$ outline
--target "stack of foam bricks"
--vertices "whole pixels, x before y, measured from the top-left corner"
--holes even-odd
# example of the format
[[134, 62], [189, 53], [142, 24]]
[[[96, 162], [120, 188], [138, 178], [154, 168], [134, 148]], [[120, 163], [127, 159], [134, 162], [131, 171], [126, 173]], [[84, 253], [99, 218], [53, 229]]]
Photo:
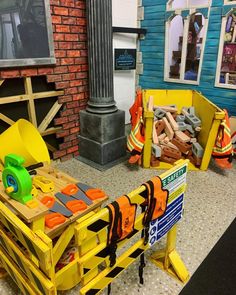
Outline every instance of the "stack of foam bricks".
[[165, 106], [153, 106], [150, 98], [149, 105], [149, 110], [153, 109], [154, 113], [153, 138], [151, 162], [151, 167], [159, 167], [160, 161], [172, 164], [180, 159], [189, 159], [191, 163], [198, 167], [201, 165], [204, 150], [197, 140], [198, 133], [201, 131], [201, 120], [196, 116], [194, 107], [183, 107], [180, 115], [177, 113], [177, 109], [175, 105]]

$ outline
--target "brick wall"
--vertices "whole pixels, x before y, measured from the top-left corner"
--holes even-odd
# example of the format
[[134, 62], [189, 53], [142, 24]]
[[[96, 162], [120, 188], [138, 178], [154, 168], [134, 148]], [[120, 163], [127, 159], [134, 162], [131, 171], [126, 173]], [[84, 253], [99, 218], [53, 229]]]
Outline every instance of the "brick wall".
[[88, 83], [87, 44], [85, 6], [85, 0], [50, 0], [54, 39], [55, 56], [57, 60], [56, 66], [44, 67], [19, 68], [10, 70], [0, 69], [0, 78], [7, 78], [46, 75], [48, 82], [55, 82], [55, 86], [56, 90], [64, 90], [64, 95], [58, 98], [59, 103], [63, 104], [60, 114], [60, 117], [54, 120], [54, 125], [64, 127], [56, 135], [57, 138], [62, 138], [64, 142], [59, 145], [59, 150], [53, 153], [54, 159], [60, 158], [66, 160], [78, 155], [79, 111], [86, 107], [88, 96]]

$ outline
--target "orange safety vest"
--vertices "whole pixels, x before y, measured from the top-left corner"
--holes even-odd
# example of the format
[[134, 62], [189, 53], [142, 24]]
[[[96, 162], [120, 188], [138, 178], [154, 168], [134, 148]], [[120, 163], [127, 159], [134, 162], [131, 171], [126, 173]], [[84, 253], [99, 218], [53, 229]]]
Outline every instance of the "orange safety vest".
[[130, 237], [133, 233], [136, 214], [137, 204], [132, 204], [128, 196], [124, 195], [117, 199], [113, 202], [107, 206], [109, 213], [109, 219], [110, 223], [108, 229], [108, 236], [107, 243], [110, 250], [110, 267], [114, 266], [116, 262], [116, 255], [117, 243], [125, 239]]
[[232, 164], [233, 148], [231, 138], [231, 134], [230, 127], [229, 118], [228, 114], [226, 110], [224, 110], [225, 114], [225, 118], [220, 125], [215, 143], [215, 146], [214, 146], [212, 155], [216, 163], [220, 168], [224, 169], [228, 169], [232, 168]]
[[146, 183], [143, 185], [147, 188], [146, 189], [142, 195], [143, 196], [144, 196], [146, 200], [147, 201], [143, 204], [147, 206], [147, 208], [144, 215], [143, 224], [145, 228], [145, 239], [144, 243], [146, 244], [148, 243], [149, 233], [150, 222], [157, 219], [158, 218], [164, 214], [166, 210], [169, 193], [169, 191], [165, 189], [163, 189], [161, 177], [156, 176]]
[[136, 125], [138, 111], [139, 107], [142, 107], [142, 90], [140, 89], [138, 90], [137, 90], [136, 94], [136, 98], [134, 103], [129, 110], [131, 117], [131, 126], [134, 127], [135, 123]]
[[127, 143], [127, 147], [129, 151], [137, 154], [141, 154], [144, 145], [145, 139], [143, 133], [143, 128], [142, 111], [142, 107], [139, 107], [138, 110], [136, 120], [136, 124], [132, 127], [131, 132], [128, 138]]

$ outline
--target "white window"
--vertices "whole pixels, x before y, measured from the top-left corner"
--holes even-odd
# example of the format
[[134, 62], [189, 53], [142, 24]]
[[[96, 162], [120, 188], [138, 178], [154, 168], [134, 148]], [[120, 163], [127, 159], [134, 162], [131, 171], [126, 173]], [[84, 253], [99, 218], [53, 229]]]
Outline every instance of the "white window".
[[205, 43], [208, 21], [201, 13], [196, 13], [189, 15], [185, 20], [180, 14], [167, 21], [166, 25], [165, 60], [165, 81], [172, 82], [198, 85], [200, 80], [201, 69]]
[[224, 4], [227, 5], [229, 5], [236, 4], [236, 0], [224, 0]]
[[209, 7], [211, 2], [211, 0], [169, 0], [167, 3], [167, 10], [187, 9], [194, 8], [205, 7]]
[[215, 86], [225, 88], [236, 89], [236, 8], [233, 8], [227, 16], [223, 17], [222, 24], [219, 49], [217, 67]]

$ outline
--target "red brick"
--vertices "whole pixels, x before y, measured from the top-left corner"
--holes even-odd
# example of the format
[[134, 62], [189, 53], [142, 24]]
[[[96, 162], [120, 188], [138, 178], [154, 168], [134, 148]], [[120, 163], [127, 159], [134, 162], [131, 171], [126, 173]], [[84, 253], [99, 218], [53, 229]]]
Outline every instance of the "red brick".
[[62, 76], [60, 75], [48, 75], [47, 78], [47, 80], [49, 83], [54, 82], [58, 82], [62, 80]]
[[75, 122], [71, 122], [63, 124], [63, 128], [64, 130], [72, 128], [76, 126]]
[[57, 151], [53, 153], [53, 158], [55, 159], [65, 156], [67, 154], [66, 150], [59, 150], [61, 151]]
[[76, 78], [79, 79], [83, 79], [88, 78], [88, 73], [86, 72], [78, 72], [80, 73], [76, 73]]
[[79, 93], [81, 94], [77, 94], [73, 95], [73, 102], [75, 100], [79, 100], [84, 99], [84, 93]]
[[55, 118], [54, 121], [55, 126], [56, 125], [60, 125], [68, 122], [68, 117], [62, 117], [58, 118]]
[[78, 41], [79, 39], [79, 38], [78, 34], [65, 34], [65, 39], [63, 40], [68, 41]]
[[78, 133], [80, 131], [80, 127], [73, 127], [75, 128], [71, 128], [70, 131], [71, 134]]
[[60, 112], [61, 117], [73, 115], [74, 114], [74, 110], [72, 109], [66, 109], [68, 110], [64, 110]]
[[69, 130], [60, 130], [62, 131], [58, 131], [56, 134], [56, 138], [61, 138], [66, 136], [70, 134]]
[[75, 25], [76, 23], [76, 18], [74, 17], [68, 16], [70, 17], [62, 17], [62, 24], [66, 24]]
[[54, 41], [64, 41], [65, 39], [65, 34], [59, 33], [55, 33], [53, 34], [54, 38]]
[[38, 70], [38, 74], [41, 75], [46, 75], [53, 74], [53, 68], [39, 68]]
[[79, 144], [79, 139], [76, 139], [72, 141], [72, 145], [74, 146]]
[[73, 0], [61, 0], [61, 6], [72, 7], [76, 6], [75, 5], [75, 2], [77, 1]]
[[61, 16], [52, 15], [52, 23], [55, 24], [61, 24], [62, 23], [62, 19]]
[[75, 157], [79, 156], [79, 151], [75, 152], [73, 154], [74, 158]]
[[20, 71], [18, 70], [7, 70], [5, 71], [1, 71], [1, 78], [11, 78], [20, 77]]
[[78, 151], [78, 145], [76, 145], [76, 146], [68, 148], [67, 151], [68, 154]]
[[68, 67], [66, 66], [59, 66], [55, 68], [54, 71], [55, 74], [67, 73], [68, 71]]
[[72, 16], [82, 17], [83, 15], [83, 11], [82, 13], [81, 9], [72, 8], [74, 9], [69, 8], [69, 15]]
[[64, 89], [68, 87], [69, 87], [70, 83], [69, 81], [65, 81], [61, 82], [57, 82], [55, 83], [56, 87], [56, 89]]
[[78, 35], [79, 42], [80, 41], [87, 41], [87, 35], [85, 34], [82, 34]]
[[74, 64], [74, 59], [72, 58], [62, 58], [61, 61], [61, 65], [69, 65]]
[[66, 104], [67, 108], [68, 109], [78, 107], [79, 105], [77, 101], [72, 101], [74, 102], [70, 102]]
[[85, 65], [83, 64], [87, 65], [87, 58], [83, 57], [77, 57], [79, 58], [75, 58], [75, 64], [80, 64], [83, 65], [81, 64]]
[[88, 64], [84, 64], [86, 65], [82, 65], [81, 69], [83, 70], [81, 71], [88, 71]]
[[77, 43], [73, 43], [72, 46], [73, 49], [86, 49], [86, 43], [84, 42], [75, 42]]
[[67, 54], [65, 50], [55, 50], [55, 56], [56, 58], [65, 57], [67, 56]]
[[76, 1], [75, 3], [75, 7], [82, 9], [85, 9], [85, 1]]
[[67, 52], [67, 56], [70, 57], [80, 57], [80, 51], [78, 50], [68, 50]]
[[60, 5], [60, 0], [50, 0], [50, 4], [53, 5]]
[[81, 50], [80, 52], [81, 56], [86, 57], [88, 56], [88, 51], [86, 50]]
[[70, 135], [65, 137], [64, 140], [66, 142], [70, 142], [78, 138], [76, 134], [72, 134]]
[[83, 83], [83, 81], [79, 80], [75, 80], [70, 82], [70, 87], [79, 86], [81, 86]]
[[59, 42], [58, 47], [60, 49], [72, 49], [72, 44], [69, 42]]
[[73, 99], [71, 95], [64, 95], [66, 96], [61, 96], [58, 98], [58, 102], [61, 104], [68, 102], [71, 102]]
[[81, 86], [79, 87], [78, 88], [78, 93], [80, 93], [88, 91], [88, 87], [86, 86]]
[[86, 19], [84, 18], [77, 18], [77, 24], [83, 26], [87, 25], [86, 24]]
[[66, 95], [69, 94], [73, 94], [77, 93], [77, 87], [71, 87], [73, 88], [69, 88], [65, 89], [65, 93]]
[[67, 73], [69, 74], [64, 74], [63, 77], [64, 82], [65, 81], [70, 80], [74, 80], [76, 76], [76, 74], [74, 73]]
[[70, 27], [67, 25], [56, 25], [56, 32], [60, 32], [58, 33], [62, 32], [65, 33], [69, 33], [70, 31]]
[[68, 120], [69, 122], [74, 121], [80, 120], [79, 119], [79, 115], [77, 114], [69, 116], [68, 115]]
[[21, 70], [21, 76], [26, 76], [24, 77], [28, 76], [26, 77], [33, 76], [34, 76], [38, 74], [38, 70], [36, 69], [25, 69]]
[[75, 65], [67, 67], [69, 68], [69, 72], [74, 72], [81, 71], [81, 66], [79, 65]]
[[82, 27], [78, 26], [70, 26], [70, 32], [73, 33], [83, 33], [84, 31]]
[[55, 6], [54, 9], [54, 14], [59, 15], [67, 16], [69, 13], [69, 12], [68, 8], [63, 7], [59, 7]]
[[65, 142], [61, 144], [59, 144], [59, 149], [61, 150], [66, 149], [72, 146], [72, 142], [70, 140], [69, 142]]

